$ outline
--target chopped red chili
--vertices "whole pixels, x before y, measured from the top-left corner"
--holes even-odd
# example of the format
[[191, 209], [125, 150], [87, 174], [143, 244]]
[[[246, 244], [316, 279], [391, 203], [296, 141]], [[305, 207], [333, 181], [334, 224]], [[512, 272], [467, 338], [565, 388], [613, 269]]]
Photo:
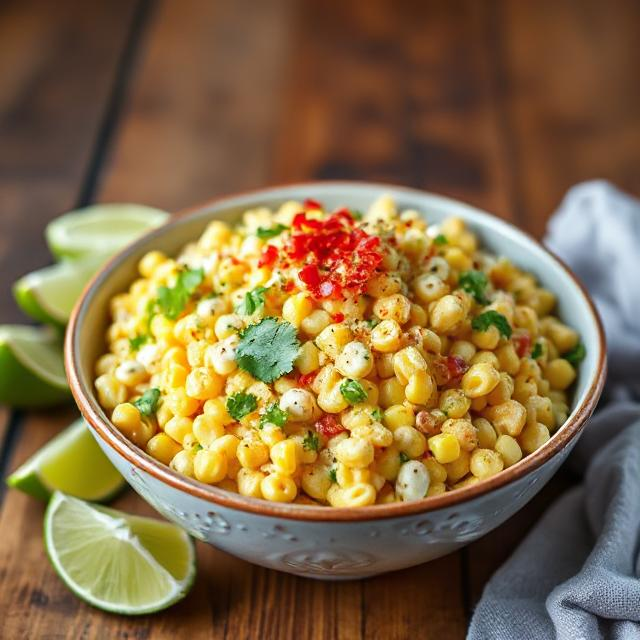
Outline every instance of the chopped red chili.
[[313, 382], [318, 374], [319, 370], [317, 370], [310, 373], [298, 376], [298, 383], [302, 386], [310, 386]]
[[345, 315], [344, 314], [339, 312], [340, 313], [333, 314], [332, 319], [335, 323], [340, 323], [344, 321], [345, 317]]
[[303, 205], [305, 209], [321, 209], [322, 207], [321, 203], [313, 199], [304, 199]]
[[335, 417], [329, 414], [324, 414], [315, 424], [316, 431], [327, 438], [331, 438], [347, 430], [335, 419]]
[[514, 345], [517, 355], [522, 358], [530, 352], [531, 346], [531, 336], [527, 333], [520, 333], [512, 336], [512, 341]]
[[272, 266], [276, 261], [278, 257], [278, 251], [276, 247], [272, 245], [267, 245], [264, 249], [258, 262], [258, 267], [268, 266]]

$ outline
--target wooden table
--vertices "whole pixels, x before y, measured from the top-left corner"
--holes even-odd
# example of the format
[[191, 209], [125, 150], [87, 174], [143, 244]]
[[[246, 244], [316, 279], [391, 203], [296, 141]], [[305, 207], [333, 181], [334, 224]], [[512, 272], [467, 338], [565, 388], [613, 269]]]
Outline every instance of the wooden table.
[[[491, 0], [394, 1], [284, 0], [101, 0], [5, 0], [0, 6], [0, 246], [2, 323], [24, 321], [11, 298], [10, 285], [19, 275], [50, 262], [41, 233], [46, 223], [60, 212], [95, 201], [137, 201], [173, 210], [221, 193], [285, 181], [331, 178], [386, 179], [458, 197], [510, 219], [538, 236], [568, 187], [583, 179], [606, 177], [631, 191], [640, 192], [640, 4], [634, 0]], [[459, 552], [424, 566], [364, 581], [332, 584], [301, 579], [252, 566], [207, 546], [199, 545], [199, 578], [187, 600], [160, 615], [131, 619], [107, 615], [82, 604], [63, 587], [45, 559], [41, 533], [43, 505], [16, 492], [3, 492], [0, 519], [0, 638], [19, 638], [258, 638], [463, 638], [471, 611], [488, 577], [510, 553], [550, 500], [574, 480], [562, 472], [532, 504], [496, 531]], [[74, 417], [72, 408], [51, 411], [2, 413], [0, 471], [6, 475]], [[138, 513], [152, 511], [130, 491], [115, 505]]]

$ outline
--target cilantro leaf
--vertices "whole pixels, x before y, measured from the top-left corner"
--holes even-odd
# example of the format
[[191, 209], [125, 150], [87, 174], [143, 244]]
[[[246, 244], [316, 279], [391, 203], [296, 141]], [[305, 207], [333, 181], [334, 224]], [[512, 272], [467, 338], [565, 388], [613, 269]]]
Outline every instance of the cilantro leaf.
[[271, 423], [282, 428], [285, 425], [288, 419], [288, 415], [287, 411], [280, 409], [279, 405], [275, 402], [270, 405], [260, 417], [259, 427], [262, 428], [267, 423]]
[[579, 341], [579, 343], [562, 357], [568, 361], [571, 365], [575, 367], [579, 365], [586, 356], [586, 349], [583, 343]]
[[340, 391], [344, 398], [351, 404], [356, 404], [367, 399], [367, 394], [361, 383], [359, 381], [351, 379], [345, 379], [340, 385]]
[[403, 464], [411, 459], [410, 458], [405, 452], [401, 451], [399, 454], [400, 459], [401, 463], [402, 464]]
[[349, 212], [354, 221], [361, 221], [363, 218], [363, 214], [360, 210], [354, 209], [350, 209]]
[[319, 451], [320, 447], [320, 443], [318, 434], [309, 430], [303, 441], [303, 449], [313, 451]]
[[204, 270], [201, 268], [197, 269], [185, 269], [178, 274], [176, 282], [174, 286], [170, 288], [162, 285], [158, 290], [157, 305], [161, 312], [168, 318], [173, 320], [177, 319], [184, 309], [189, 299], [204, 279]]
[[130, 351], [137, 352], [140, 348], [142, 346], [150, 339], [149, 335], [144, 334], [140, 334], [129, 339], [129, 343]]
[[502, 314], [494, 310], [489, 310], [473, 318], [472, 323], [472, 329], [476, 331], [487, 331], [490, 326], [494, 325], [504, 337], [509, 338], [512, 333], [512, 329], [506, 317]]
[[133, 403], [142, 415], [148, 417], [155, 414], [160, 397], [160, 390], [157, 388], [151, 388], [144, 392], [144, 394], [138, 399], [133, 402]]
[[265, 293], [269, 290], [267, 288], [260, 286], [245, 294], [244, 300], [235, 309], [236, 313], [244, 315], [251, 315], [260, 309], [264, 307], [265, 301]]
[[331, 468], [328, 472], [329, 477], [332, 483], [337, 483], [337, 472], [336, 468]]
[[443, 245], [448, 244], [448, 240], [445, 235], [441, 234], [439, 234], [433, 239], [434, 244], [439, 246]]
[[230, 416], [237, 420], [239, 420], [250, 413], [256, 410], [257, 406], [257, 399], [255, 395], [242, 392], [237, 393], [228, 397], [226, 403], [226, 409]]
[[284, 231], [290, 228], [279, 223], [270, 228], [260, 227], [258, 228], [256, 234], [258, 238], [263, 239], [269, 239], [275, 237], [279, 235]]
[[259, 380], [266, 383], [270, 383], [293, 370], [293, 362], [297, 357], [300, 346], [295, 327], [287, 321], [279, 321], [272, 317], [267, 317], [256, 323], [249, 326], [240, 333], [240, 341], [236, 350], [236, 360], [238, 367], [246, 371]]
[[536, 342], [533, 348], [530, 356], [532, 359], [536, 359], [542, 356], [543, 354], [543, 348], [541, 343], [540, 342]]
[[484, 272], [475, 270], [470, 270], [461, 273], [459, 279], [459, 285], [463, 290], [472, 295], [475, 300], [480, 304], [487, 304], [488, 301], [485, 295], [485, 291], [488, 284], [488, 278]]
[[382, 421], [383, 417], [383, 414], [380, 408], [376, 407], [372, 412], [372, 416], [374, 420], [378, 421]]

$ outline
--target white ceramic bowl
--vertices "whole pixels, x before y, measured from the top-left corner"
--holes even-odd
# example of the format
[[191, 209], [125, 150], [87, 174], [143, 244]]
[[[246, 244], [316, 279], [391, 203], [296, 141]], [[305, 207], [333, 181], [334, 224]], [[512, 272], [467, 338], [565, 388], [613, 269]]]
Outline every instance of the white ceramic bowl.
[[[99, 445], [131, 485], [154, 508], [198, 538], [256, 564], [304, 576], [333, 579], [358, 578], [407, 567], [442, 556], [494, 529], [526, 504], [545, 485], [573, 448], [602, 391], [606, 366], [605, 343], [599, 319], [585, 291], [568, 269], [533, 239], [504, 221], [454, 200], [414, 190], [386, 185], [346, 182], [326, 182], [278, 187], [217, 199], [190, 210], [148, 234], [114, 258], [89, 284], [75, 310], [66, 335], [66, 364], [72, 392]], [[108, 302], [113, 295], [126, 289], [134, 278], [138, 259], [153, 248], [175, 255], [183, 245], [199, 236], [211, 219], [235, 220], [245, 209], [262, 205], [273, 206], [287, 200], [317, 199], [330, 208], [342, 205], [362, 210], [381, 194], [390, 194], [402, 209], [417, 209], [433, 222], [449, 216], [463, 217], [490, 251], [507, 257], [535, 276], [558, 296], [560, 317], [579, 332], [587, 348], [587, 357], [581, 364], [570, 418], [542, 448], [498, 475], [470, 487], [414, 502], [346, 509], [272, 503], [235, 494], [180, 476], [132, 444], [112, 426], [94, 395], [93, 365], [105, 347], [103, 339], [108, 321]]]

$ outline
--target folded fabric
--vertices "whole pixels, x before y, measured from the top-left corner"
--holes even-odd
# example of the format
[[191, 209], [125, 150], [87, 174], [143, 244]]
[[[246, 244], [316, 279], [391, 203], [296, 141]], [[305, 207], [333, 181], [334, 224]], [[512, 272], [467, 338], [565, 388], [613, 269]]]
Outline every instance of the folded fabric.
[[608, 343], [609, 371], [606, 406], [593, 417], [567, 463], [585, 476], [582, 485], [566, 493], [550, 508], [507, 561], [488, 582], [472, 618], [468, 634], [469, 640], [545, 640], [640, 639], [640, 207], [640, 203], [601, 180], [574, 186], [549, 224], [548, 246], [570, 265], [588, 288], [602, 316]]

